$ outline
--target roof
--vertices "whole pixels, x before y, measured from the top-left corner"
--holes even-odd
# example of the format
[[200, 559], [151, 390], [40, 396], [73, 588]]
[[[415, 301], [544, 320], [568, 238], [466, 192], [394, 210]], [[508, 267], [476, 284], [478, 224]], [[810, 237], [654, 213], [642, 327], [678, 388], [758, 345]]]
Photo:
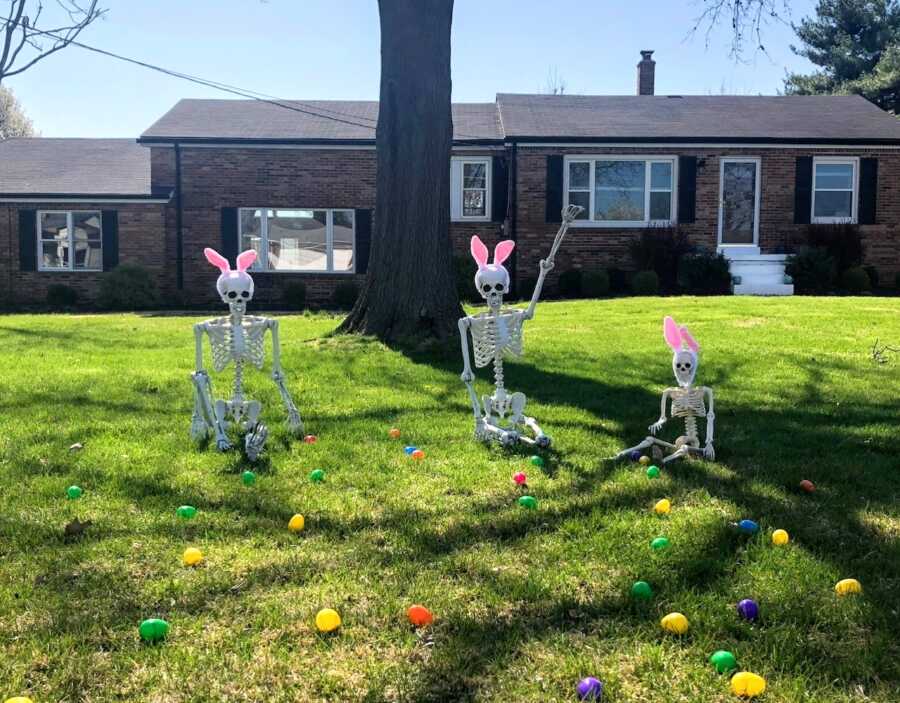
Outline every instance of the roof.
[[610, 96], [498, 94], [497, 101], [506, 138], [554, 141], [565, 140], [643, 141], [793, 142], [798, 143], [833, 142], [883, 143], [900, 140], [900, 121], [859, 96]]
[[81, 197], [86, 195], [151, 198], [150, 169], [150, 150], [135, 143], [134, 139], [18, 138], [0, 141], [0, 196], [41, 195], [52, 196], [77, 195]]
[[[374, 143], [379, 104], [375, 101], [280, 101], [276, 103], [257, 100], [185, 99], [179, 102], [141, 135], [140, 141], [147, 143], [172, 141], [285, 142], [309, 142]], [[454, 139], [458, 141], [499, 141], [503, 139], [495, 103], [464, 103], [452, 105]]]

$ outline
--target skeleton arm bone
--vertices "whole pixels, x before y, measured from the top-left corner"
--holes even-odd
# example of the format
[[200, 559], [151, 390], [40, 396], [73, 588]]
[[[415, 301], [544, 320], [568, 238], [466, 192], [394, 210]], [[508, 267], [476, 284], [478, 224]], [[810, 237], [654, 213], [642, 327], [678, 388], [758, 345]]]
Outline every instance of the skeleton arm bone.
[[663, 390], [661, 401], [660, 416], [657, 422], [653, 424], [648, 428], [651, 434], [654, 435], [663, 427], [667, 420], [667, 404], [670, 398], [672, 388]]
[[278, 389], [287, 413], [288, 430], [294, 434], [301, 434], [303, 430], [303, 424], [298, 411], [285, 385], [283, 372], [281, 367], [280, 352], [279, 325], [278, 320], [267, 320], [266, 323], [272, 335], [272, 343], [273, 363], [272, 378]]
[[203, 336], [206, 331], [205, 323], [194, 324], [195, 342], [195, 363], [196, 371], [191, 375], [194, 386], [195, 405], [191, 425], [191, 436], [196, 440], [206, 439], [211, 428], [215, 434], [217, 447], [222, 450], [230, 448], [230, 443], [225, 432], [224, 426], [214, 409], [210, 379], [203, 365]]
[[524, 314], [524, 320], [531, 320], [534, 316], [536, 306], [541, 294], [544, 281], [548, 272], [554, 268], [555, 264], [555, 255], [568, 229], [570, 222], [576, 218], [584, 208], [577, 206], [570, 206], [562, 212], [562, 222], [556, 235], [550, 252], [546, 259], [540, 260], [540, 273], [529, 305]]
[[469, 347], [468, 340], [469, 329], [471, 324], [469, 318], [465, 317], [459, 319], [458, 326], [460, 334], [461, 346], [464, 367], [460, 377], [463, 382], [466, 386], [472, 404], [474, 417], [477, 423], [482, 422], [482, 417], [478, 399], [473, 386], [474, 375], [471, 368]]
[[706, 415], [707, 424], [706, 427], [706, 446], [705, 453], [710, 454], [712, 453], [712, 447], [714, 440], [714, 427], [715, 419], [713, 390], [708, 387], [703, 387], [703, 391], [708, 397], [708, 409]]

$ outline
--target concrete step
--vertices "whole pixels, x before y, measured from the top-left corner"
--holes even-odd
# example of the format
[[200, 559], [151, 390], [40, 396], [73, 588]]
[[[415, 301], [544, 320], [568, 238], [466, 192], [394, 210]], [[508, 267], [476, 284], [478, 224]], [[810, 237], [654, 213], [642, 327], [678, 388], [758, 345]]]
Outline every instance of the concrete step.
[[761, 283], [757, 282], [747, 283], [743, 283], [734, 285], [733, 290], [734, 295], [776, 296], [788, 296], [794, 294], [794, 288], [793, 284], [776, 283]]
[[748, 250], [732, 250], [724, 251], [730, 262], [730, 269], [732, 276], [741, 282], [734, 285], [734, 295], [793, 295], [793, 285], [785, 282], [785, 263], [786, 257], [782, 255], [764, 255]]

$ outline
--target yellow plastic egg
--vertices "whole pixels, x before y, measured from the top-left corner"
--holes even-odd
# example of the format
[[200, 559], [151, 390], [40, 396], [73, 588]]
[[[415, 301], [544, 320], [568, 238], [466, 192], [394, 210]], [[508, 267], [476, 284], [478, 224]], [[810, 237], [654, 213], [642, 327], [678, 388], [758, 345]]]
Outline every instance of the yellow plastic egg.
[[766, 682], [763, 677], [751, 672], [742, 671], [735, 674], [732, 678], [730, 684], [732, 692], [736, 695], [751, 698], [761, 695], [766, 690]]
[[855, 579], [850, 578], [839, 581], [835, 586], [835, 591], [839, 597], [851, 594], [861, 593], [862, 589], [860, 582]]
[[780, 546], [784, 545], [788, 543], [790, 538], [788, 532], [782, 529], [778, 529], [773, 532], [772, 537], [772, 541], [774, 545]]
[[648, 465], [650, 462], [650, 457], [646, 455], [642, 455], [639, 460], [639, 463], [644, 466]]
[[341, 619], [339, 614], [334, 610], [330, 608], [326, 608], [319, 611], [316, 616], [315, 621], [317, 629], [321, 632], [331, 632], [337, 629], [341, 626]]
[[17, 696], [6, 699], [4, 703], [33, 703], [32, 699], [28, 697], [24, 696]]
[[305, 526], [305, 517], [301, 514], [295, 514], [290, 520], [288, 526], [289, 530], [293, 532], [299, 532], [303, 530]]
[[670, 513], [671, 509], [671, 502], [667, 499], [661, 499], [655, 504], [654, 509], [655, 512], [660, 515], [666, 515]]
[[202, 552], [196, 548], [190, 547], [185, 550], [183, 554], [183, 563], [187, 566], [195, 566], [202, 562], [204, 558]]
[[685, 634], [689, 628], [689, 622], [685, 615], [678, 612], [673, 612], [663, 617], [661, 621], [661, 625], [664, 630], [671, 633], [679, 635]]

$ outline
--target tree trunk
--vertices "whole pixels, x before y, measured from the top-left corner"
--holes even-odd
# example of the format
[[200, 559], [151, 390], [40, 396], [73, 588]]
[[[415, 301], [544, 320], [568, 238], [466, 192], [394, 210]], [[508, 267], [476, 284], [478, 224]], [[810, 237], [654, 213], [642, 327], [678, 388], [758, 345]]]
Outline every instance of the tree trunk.
[[449, 231], [450, 187], [450, 160], [452, 140], [450, 46], [453, 0], [379, 0], [381, 35], [381, 68], [380, 105], [376, 136], [377, 168], [377, 191], [368, 275], [354, 308], [342, 324], [339, 331], [371, 334], [387, 342], [417, 342], [446, 339], [457, 334], [457, 321], [462, 315], [456, 288]]

